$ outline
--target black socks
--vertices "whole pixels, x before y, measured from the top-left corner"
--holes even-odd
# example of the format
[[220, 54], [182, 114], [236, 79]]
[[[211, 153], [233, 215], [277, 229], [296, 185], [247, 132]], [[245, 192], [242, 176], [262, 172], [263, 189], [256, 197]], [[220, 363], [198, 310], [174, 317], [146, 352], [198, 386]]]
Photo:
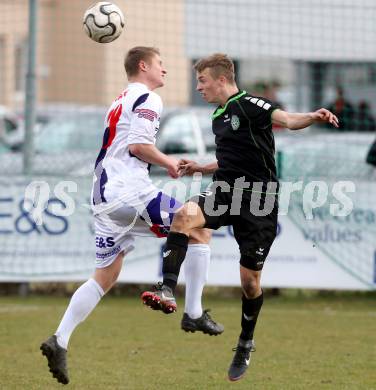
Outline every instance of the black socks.
[[240, 335], [240, 339], [247, 341], [253, 339], [253, 335], [257, 320], [260, 311], [263, 303], [263, 292], [261, 295], [253, 299], [247, 299], [243, 293], [242, 300], [242, 312], [241, 325], [242, 331]]
[[181, 265], [185, 258], [187, 250], [189, 237], [183, 233], [175, 232], [170, 232], [168, 235], [166, 244], [163, 251], [163, 263], [162, 267], [163, 279], [163, 284], [169, 287], [174, 291], [177, 283]]

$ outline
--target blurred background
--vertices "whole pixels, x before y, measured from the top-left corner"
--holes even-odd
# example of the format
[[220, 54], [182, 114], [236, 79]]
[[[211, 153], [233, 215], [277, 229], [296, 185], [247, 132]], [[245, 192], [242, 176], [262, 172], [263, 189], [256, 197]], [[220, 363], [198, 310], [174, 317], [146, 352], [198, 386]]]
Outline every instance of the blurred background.
[[[339, 116], [340, 128], [313, 126], [301, 132], [291, 132], [275, 126], [278, 171], [281, 182], [302, 182], [304, 187], [292, 194], [287, 215], [280, 216], [279, 233], [265, 268], [264, 287], [282, 287], [328, 289], [373, 290], [376, 285], [376, 145], [372, 148], [376, 135], [376, 3], [371, 0], [262, 0], [173, 0], [115, 1], [125, 14], [125, 30], [116, 41], [104, 45], [91, 41], [84, 32], [81, 18], [92, 1], [80, 0], [1, 0], [0, 5], [0, 275], [0, 282], [83, 281], [92, 273], [94, 256], [94, 239], [89, 201], [94, 161], [101, 145], [106, 108], [127, 85], [123, 64], [125, 53], [135, 45], [155, 46], [159, 48], [168, 73], [165, 87], [157, 91], [164, 100], [164, 108], [157, 145], [166, 153], [208, 161], [214, 158], [214, 138], [211, 132], [211, 114], [214, 109], [203, 102], [197, 92], [192, 66], [197, 59], [215, 52], [226, 52], [235, 62], [239, 87], [255, 95], [269, 98], [288, 111], [311, 111], [325, 106]], [[229, 227], [215, 233], [212, 246], [213, 258], [209, 284], [237, 286], [239, 282], [237, 272], [238, 252]], [[160, 240], [149, 239], [148, 244], [132, 253], [120, 278], [124, 282], [140, 283], [153, 281], [160, 276]], [[42, 183], [48, 194], [41, 207], [42, 224], [36, 224], [25, 201], [25, 191], [32, 182]], [[353, 204], [352, 212], [342, 217], [332, 215], [329, 205], [341, 203], [332, 188], [341, 181], [353, 182], [355, 190], [346, 194]], [[324, 187], [314, 185], [313, 218], [307, 221], [303, 199], [305, 185], [313, 182], [325, 183]], [[168, 179], [163, 171], [154, 168], [153, 179], [163, 187]], [[27, 74], [29, 60], [35, 59], [35, 73]], [[318, 206], [317, 197], [327, 191], [327, 201]], [[183, 200], [188, 196], [169, 186], [171, 192]], [[73, 201], [74, 213], [65, 213]], [[209, 176], [200, 185], [204, 187], [211, 181]], [[183, 179], [184, 184], [191, 186], [190, 180]]]

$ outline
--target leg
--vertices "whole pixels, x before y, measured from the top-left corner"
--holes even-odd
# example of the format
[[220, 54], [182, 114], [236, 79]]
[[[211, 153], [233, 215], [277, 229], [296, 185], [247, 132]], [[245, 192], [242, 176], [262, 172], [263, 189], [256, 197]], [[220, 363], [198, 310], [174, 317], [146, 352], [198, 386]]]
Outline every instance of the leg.
[[181, 207], [174, 215], [171, 227], [163, 253], [163, 263], [162, 267], [163, 279], [163, 284], [159, 284], [155, 291], [147, 291], [141, 294], [141, 298], [145, 304], [153, 309], [161, 310], [165, 313], [168, 314], [176, 311], [176, 303], [174, 293], [180, 271], [181, 265], [185, 258], [188, 246], [189, 238], [194, 228], [204, 227], [205, 220], [201, 210], [196, 203], [188, 202]]
[[259, 271], [253, 270], [240, 265], [240, 272], [241, 284], [243, 292], [242, 301], [242, 308], [241, 327], [242, 329], [234, 357], [228, 372], [229, 379], [232, 381], [236, 381], [242, 378], [246, 372], [251, 358], [251, 352], [255, 352], [255, 347], [253, 339], [253, 335], [257, 320], [263, 301], [263, 294], [260, 284], [261, 270]]
[[102, 268], [97, 268], [92, 279], [90, 279], [78, 288], [72, 297], [69, 305], [56, 332], [57, 340], [59, 345], [66, 349], [68, 345], [69, 339], [72, 333], [78, 324], [84, 321], [99, 302], [103, 295], [113, 286], [116, 281], [121, 269], [123, 260], [123, 254], [121, 253], [116, 258], [108, 267]]
[[204, 286], [207, 283], [210, 259], [210, 248], [208, 244], [211, 237], [211, 231], [208, 229], [193, 229], [190, 236], [186, 257], [184, 264], [186, 287], [185, 292], [185, 312], [193, 319], [200, 318], [203, 312], [201, 299]]
[[106, 294], [113, 286], [116, 282], [122, 268], [124, 256], [123, 252], [116, 257], [114, 262], [107, 267], [103, 268], [96, 268], [94, 275], [94, 279], [101, 287]]
[[263, 295], [260, 283], [262, 269], [267, 256], [273, 243], [276, 233], [277, 221], [276, 214], [273, 213], [269, 216], [264, 217], [260, 220], [254, 219], [253, 216], [245, 215], [241, 222], [239, 220], [234, 226], [234, 235], [239, 245], [241, 254], [240, 263], [240, 277], [243, 294], [242, 299], [242, 310], [241, 325], [242, 329], [239, 340], [239, 344], [246, 346], [251, 346], [254, 350], [253, 341], [253, 336], [259, 313], [263, 303]]
[[110, 265], [104, 268], [97, 268], [93, 277], [78, 288], [73, 295], [66, 311], [55, 334], [45, 341], [41, 346], [42, 353], [47, 357], [50, 370], [55, 378], [61, 383], [65, 384], [69, 383], [69, 380], [66, 361], [66, 353], [70, 337], [75, 328], [86, 319], [99, 302], [103, 295], [113, 286], [116, 281], [121, 269], [123, 260], [123, 253], [120, 253]]
[[215, 322], [208, 313], [209, 310], [202, 311], [202, 294], [204, 286], [207, 282], [210, 259], [210, 248], [208, 244], [211, 237], [211, 230], [207, 229], [193, 229], [190, 236], [186, 258], [184, 262], [186, 287], [185, 290], [185, 308], [183, 317], [181, 323], [181, 328], [187, 332], [201, 331], [210, 335], [217, 335], [222, 333], [224, 329], [223, 325]]
[[191, 241], [192, 245], [197, 240], [193, 235], [193, 229], [206, 227], [217, 230], [220, 226], [229, 225], [229, 206], [221, 213], [212, 214], [212, 209], [205, 210], [206, 201], [210, 199], [210, 206], [221, 203], [225, 205], [232, 199], [228, 199], [227, 193], [223, 194], [217, 191], [209, 191], [201, 194], [189, 201], [180, 208], [175, 211], [165, 247], [162, 267], [163, 279], [163, 284], [159, 285], [158, 291], [154, 292], [146, 291], [141, 296], [145, 304], [154, 309], [157, 304], [165, 313], [176, 312], [176, 304], [174, 296], [174, 290], [176, 286], [181, 265], [185, 258], [188, 246], [189, 237], [192, 236]]
[[269, 219], [265, 219], [262, 221], [253, 221], [253, 217], [245, 215], [244, 219], [234, 224], [234, 235], [239, 245], [241, 254], [240, 265], [240, 276], [242, 289], [243, 293], [242, 300], [241, 331], [233, 360], [228, 371], [228, 376], [231, 381], [235, 381], [241, 379], [245, 374], [251, 359], [251, 354], [255, 349], [253, 338], [254, 332], [258, 317], [260, 311], [263, 303], [263, 295], [260, 283], [262, 268], [271, 246], [275, 237], [276, 221], [273, 216]]
[[252, 341], [257, 319], [263, 303], [263, 293], [260, 285], [261, 271], [252, 270], [240, 265], [240, 276], [243, 293], [242, 300], [242, 313], [241, 324], [242, 330], [239, 338], [246, 344]]
[[[188, 202], [181, 207], [174, 216], [169, 235], [168, 234], [165, 250], [166, 256], [164, 256], [162, 269], [163, 275], [163, 284], [169, 287], [174, 291], [176, 286], [181, 265], [185, 259], [189, 238], [189, 236], [193, 234], [193, 229], [203, 227], [205, 224], [205, 218], [199, 206], [193, 202]], [[192, 236], [191, 243], [197, 241], [197, 233], [196, 237]]]

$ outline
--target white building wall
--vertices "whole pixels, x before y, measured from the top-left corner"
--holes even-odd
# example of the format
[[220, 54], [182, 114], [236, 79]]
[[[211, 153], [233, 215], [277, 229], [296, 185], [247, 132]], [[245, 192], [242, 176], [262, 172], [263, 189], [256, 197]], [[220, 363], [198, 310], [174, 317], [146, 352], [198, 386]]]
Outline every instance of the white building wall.
[[189, 56], [193, 58], [201, 57], [213, 52], [221, 51], [239, 59], [270, 56], [309, 61], [374, 61], [376, 57], [376, 1], [372, 0], [235, 0], [228, 1], [219, 0], [186, 0], [186, 49]]

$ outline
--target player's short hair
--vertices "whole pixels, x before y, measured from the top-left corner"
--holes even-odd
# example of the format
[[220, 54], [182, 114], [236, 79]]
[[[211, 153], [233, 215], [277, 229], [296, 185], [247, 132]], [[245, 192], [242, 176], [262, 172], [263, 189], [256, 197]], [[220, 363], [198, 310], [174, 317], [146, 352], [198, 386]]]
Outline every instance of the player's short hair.
[[152, 47], [137, 46], [129, 50], [125, 57], [124, 64], [125, 70], [128, 78], [137, 75], [139, 71], [139, 65], [140, 61], [148, 62], [156, 55], [160, 55], [159, 49]]
[[194, 66], [194, 70], [199, 73], [203, 71], [208, 68], [210, 71], [212, 78], [216, 79], [223, 75], [231, 84], [235, 83], [235, 70], [233, 61], [225, 54], [221, 53], [215, 53], [196, 62]]

